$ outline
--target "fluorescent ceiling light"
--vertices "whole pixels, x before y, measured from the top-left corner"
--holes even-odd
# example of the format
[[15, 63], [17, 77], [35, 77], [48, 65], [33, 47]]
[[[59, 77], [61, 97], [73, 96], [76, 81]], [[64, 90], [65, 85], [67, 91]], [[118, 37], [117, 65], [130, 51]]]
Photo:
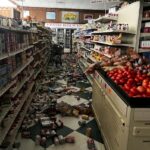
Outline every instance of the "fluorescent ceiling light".
[[56, 0], [56, 3], [65, 3], [65, 0]]
[[0, 7], [11, 7], [16, 8], [17, 6], [12, 2], [8, 0], [0, 0]]

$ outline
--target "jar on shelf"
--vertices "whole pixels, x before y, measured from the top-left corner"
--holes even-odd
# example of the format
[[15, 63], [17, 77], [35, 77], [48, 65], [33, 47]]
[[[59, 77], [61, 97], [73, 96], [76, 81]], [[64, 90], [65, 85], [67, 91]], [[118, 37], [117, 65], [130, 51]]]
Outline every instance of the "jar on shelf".
[[143, 16], [145, 18], [149, 18], [150, 16], [150, 11], [144, 11]]
[[143, 29], [144, 33], [148, 33], [149, 31], [149, 27], [144, 27], [144, 31]]
[[1, 16], [0, 17], [0, 26], [2, 26], [2, 24], [3, 20]]
[[11, 27], [12, 27], [13, 22], [12, 18], [8, 18], [8, 26]]
[[8, 21], [7, 18], [2, 18], [2, 26], [7, 26], [8, 25]]

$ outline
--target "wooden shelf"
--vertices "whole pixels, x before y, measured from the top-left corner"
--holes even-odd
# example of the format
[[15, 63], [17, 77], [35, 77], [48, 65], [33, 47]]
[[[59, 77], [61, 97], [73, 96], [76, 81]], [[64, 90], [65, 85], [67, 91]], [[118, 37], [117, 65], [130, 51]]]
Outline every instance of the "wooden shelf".
[[90, 66], [89, 65], [85, 60], [86, 59], [80, 59], [81, 63], [86, 67]]
[[22, 88], [27, 81], [33, 76], [34, 72], [33, 70], [29, 77], [26, 77], [20, 84], [17, 89], [13, 92], [12, 97], [14, 98]]
[[134, 47], [134, 45], [132, 44], [115, 44], [104, 42], [96, 41], [92, 41], [93, 43], [97, 43], [111, 46], [115, 46], [126, 47]]
[[84, 73], [85, 69], [82, 65], [81, 67], [81, 65], [79, 62], [80, 67]]
[[16, 126], [16, 128], [12, 131], [14, 131], [12, 135], [8, 136], [6, 139], [6, 141], [10, 141], [10, 143], [7, 149], [5, 150], [10, 150], [12, 147], [15, 141], [15, 139], [17, 135], [19, 129], [21, 125], [26, 114], [32, 100], [35, 93], [32, 93], [29, 98], [23, 111], [22, 113], [21, 111], [20, 118], [21, 118]]
[[1, 89], [0, 92], [0, 97], [10, 89], [15, 83], [15, 81], [13, 81], [9, 83], [5, 86], [3, 86], [5, 87]]
[[9, 57], [8, 53], [4, 53], [6, 54], [1, 54], [0, 56], [0, 60], [1, 60], [5, 59]]
[[131, 34], [135, 35], [135, 33], [133, 32], [120, 30], [108, 30], [104, 31], [95, 31], [91, 33], [94, 34], [100, 34], [113, 33], [118, 33]]
[[89, 29], [84, 29], [81, 31], [86, 31], [93, 30], [97, 30], [97, 28], [87, 28]]
[[95, 22], [98, 22], [107, 23], [111, 21], [117, 21], [117, 20], [116, 16], [114, 19], [114, 17], [102, 16], [102, 17], [97, 18], [99, 19], [95, 19]]
[[91, 52], [91, 50], [83, 46], [80, 48], [82, 48], [90, 52]]
[[14, 56], [29, 49], [33, 48], [33, 45], [31, 45], [27, 47], [19, 50], [17, 51], [11, 52], [10, 51], [9, 56]]
[[140, 37], [150, 37], [150, 33], [142, 33], [141, 32]]
[[144, 18], [141, 20], [146, 21], [150, 21], [150, 18]]
[[39, 52], [41, 52], [47, 48], [47, 46], [46, 46]]
[[37, 61], [34, 65], [33, 67], [35, 68], [36, 66], [40, 64], [40, 61]]
[[33, 82], [28, 89], [24, 95], [24, 96], [20, 103], [17, 107], [14, 112], [6, 122], [6, 124], [5, 128], [1, 130], [0, 139], [0, 144], [2, 144], [2, 143], [11, 127], [17, 116], [20, 111], [26, 100], [30, 94], [34, 85], [34, 82]]
[[[41, 71], [42, 69], [43, 68], [39, 68], [35, 74], [34, 70], [31, 70], [28, 75], [30, 76], [24, 76], [22, 80], [18, 83], [15, 78], [31, 64], [34, 60], [33, 56], [34, 54], [31, 54], [30, 58], [26, 59], [23, 64], [20, 64], [20, 66], [11, 72], [11, 79], [7, 85], [2, 87], [0, 90], [0, 97], [4, 94], [17, 82], [17, 87], [16, 87], [10, 95], [11, 97], [9, 98], [13, 98], [18, 94], [22, 93], [22, 98], [21, 98], [17, 107], [14, 107], [14, 109], [13, 114], [9, 113], [13, 106], [11, 104], [9, 105], [2, 105], [0, 116], [0, 124], [3, 119], [4, 121], [5, 126], [0, 128], [0, 145], [5, 141], [9, 143], [10, 143], [7, 148], [6, 150], [11, 150], [15, 141], [16, 136], [21, 125], [25, 115], [32, 100], [34, 93], [30, 94], [34, 86], [34, 81], [30, 83], [27, 81], [30, 81], [32, 77], [37, 77]], [[33, 43], [33, 40], [28, 43], [27, 42], [23, 44], [24, 46], [19, 49], [15, 49], [15, 51], [10, 51], [6, 53], [0, 55], [0, 60], [6, 59], [21, 53], [31, 49], [35, 47], [37, 43], [44, 43], [42, 48], [37, 52], [35, 53], [38, 54], [38, 52], [41, 56], [44, 55], [45, 57], [49, 54], [45, 53], [48, 51], [47, 48], [49, 43], [51, 39], [49, 38], [48, 40], [49, 33], [44, 35], [44, 31], [40, 31], [43, 33], [37, 32], [39, 31], [24, 30], [10, 27], [6, 27], [0, 26], [0, 29], [4, 32], [6, 32], [15, 33], [17, 37], [18, 34], [28, 34], [29, 38], [33, 35], [37, 41]], [[35, 67], [43, 61], [45, 61], [49, 59], [47, 58], [40, 57], [40, 59], [36, 62], [35, 63]], [[22, 91], [25, 84], [27, 86], [26, 90]], [[21, 118], [16, 123], [15, 122], [17, 118], [17, 116]], [[45, 36], [47, 37], [40, 37], [40, 35]], [[14, 122], [15, 124], [17, 125], [13, 126]], [[44, 66], [43, 62], [42, 65]]]
[[87, 57], [93, 62], [99, 62], [97, 61], [93, 58], [94, 57], [89, 56]]
[[39, 74], [40, 73], [42, 69], [39, 69], [35, 75], [34, 78], [35, 80]]
[[92, 41], [88, 42], [85, 41], [84, 43], [89, 44], [93, 44]]
[[[81, 70], [82, 68], [83, 73], [84, 72], [86, 68], [86, 65], [81, 59], [79, 63]], [[91, 75], [86, 75], [86, 76], [92, 86], [93, 83]]]
[[32, 45], [31, 45], [27, 47], [13, 52], [11, 52], [4, 54], [0, 55], [0, 60], [2, 60], [12, 56], [14, 56], [29, 49], [33, 47]]
[[143, 48], [139, 48], [139, 53], [146, 52], [150, 52], [150, 48], [148, 49]]
[[17, 70], [13, 72], [11, 76], [13, 78], [14, 78], [20, 73], [33, 61], [33, 57], [31, 58], [30, 59], [27, 63], [22, 65], [22, 66], [17, 69], [15, 69]]
[[1, 122], [5, 117], [9, 111], [12, 106], [10, 105], [3, 105], [5, 106], [1, 106], [2, 111], [1, 109], [0, 120], [0, 124]]
[[5, 30], [13, 31], [18, 32], [32, 33], [39, 33], [37, 31], [29, 30], [25, 30], [11, 27], [4, 26], [0, 26], [0, 29]]
[[91, 35], [82, 35], [80, 36], [87, 37], [91, 37]]
[[97, 50], [93, 49], [91, 49], [91, 50], [96, 52], [109, 58], [113, 58], [112, 57], [111, 55], [105, 54]]
[[47, 48], [47, 46], [43, 47], [45, 48], [41, 48], [43, 49], [36, 52], [33, 54], [34, 56], [41, 52]]
[[100, 51], [96, 50], [92, 48], [91, 49], [91, 50], [96, 52], [100, 54], [101, 54]]
[[39, 40], [35, 42], [33, 42], [33, 45], [35, 45], [42, 41], [43, 40]]
[[144, 2], [143, 7], [150, 7], [150, 2]]

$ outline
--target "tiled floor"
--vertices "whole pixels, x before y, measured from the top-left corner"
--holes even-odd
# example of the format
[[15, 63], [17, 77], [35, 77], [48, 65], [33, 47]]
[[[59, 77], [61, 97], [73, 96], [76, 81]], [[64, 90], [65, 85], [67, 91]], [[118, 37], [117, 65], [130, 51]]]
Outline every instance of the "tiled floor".
[[[95, 120], [93, 117], [90, 117], [88, 121], [86, 121], [86, 125], [84, 127], [80, 127], [78, 123], [78, 122], [81, 118], [81, 116], [77, 117], [69, 116], [63, 116], [59, 114], [56, 115], [57, 119], [61, 119], [63, 121], [64, 125], [64, 127], [60, 129], [57, 130], [57, 134], [59, 135], [63, 135], [64, 137], [70, 135], [74, 136], [76, 141], [74, 144], [70, 144], [66, 143], [61, 145], [54, 145], [51, 139], [47, 141], [46, 146], [46, 148], [39, 146], [41, 145], [36, 145], [34, 141], [35, 135], [39, 133], [41, 128], [40, 124], [37, 124], [30, 128], [31, 131], [33, 135], [32, 134], [32, 139], [25, 139], [18, 137], [18, 141], [22, 142], [21, 143], [19, 150], [45, 150], [43, 149], [50, 150], [88, 150], [87, 144], [87, 140], [88, 138], [86, 135], [86, 128], [90, 127], [91, 129], [92, 127], [92, 138], [94, 139], [96, 146], [96, 150], [105, 150], [103, 143], [102, 137]], [[89, 103], [90, 100], [91, 102], [91, 95], [92, 89], [89, 83], [87, 82], [83, 82], [82, 84], [82, 81], [78, 83], [76, 87], [77, 89], [84, 88], [84, 92], [79, 92], [69, 95], [65, 95], [61, 97], [57, 100], [57, 103], [64, 102], [72, 106], [74, 105], [85, 104]], [[63, 86], [68, 84], [67, 83], [66, 80], [62, 79], [58, 79], [56, 82]], [[76, 96], [78, 95], [80, 98], [80, 100], [77, 100]]]
[[[84, 135], [75, 131], [73, 132], [70, 134], [68, 134], [73, 136], [77, 139], [76, 142], [77, 143], [72, 144], [56, 145], [58, 146], [52, 145], [47, 148], [45, 149], [47, 150], [88, 150], [86, 140], [87, 142], [87, 136]], [[21, 141], [21, 145], [20, 150], [43, 150], [46, 148], [44, 148], [40, 146], [35, 145], [35, 144], [32, 140], [28, 139], [22, 139]], [[102, 143], [95, 141], [95, 143], [97, 150], [105, 150], [104, 145]]]

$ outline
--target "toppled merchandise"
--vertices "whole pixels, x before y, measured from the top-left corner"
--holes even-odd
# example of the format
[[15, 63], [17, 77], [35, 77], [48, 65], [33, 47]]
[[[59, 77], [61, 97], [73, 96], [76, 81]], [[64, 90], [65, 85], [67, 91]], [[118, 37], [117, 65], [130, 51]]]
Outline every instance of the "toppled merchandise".
[[[64, 96], [69, 95], [73, 95], [76, 100], [80, 102], [82, 97], [80, 95], [84, 94], [85, 97], [88, 93], [88, 100], [90, 99], [89, 94], [90, 96], [91, 91], [86, 91], [86, 87], [88, 88], [90, 87], [85, 76], [80, 69], [76, 64], [76, 60], [73, 58], [69, 59], [69, 65], [68, 62], [68, 58], [66, 58], [64, 63], [64, 67], [56, 70], [53, 66], [48, 65], [47, 71], [43, 72], [39, 78], [37, 86], [37, 90], [22, 124], [21, 130], [21, 134], [23, 138], [32, 138], [35, 142], [36, 145], [40, 145], [47, 148], [50, 141], [56, 145], [68, 143], [75, 143], [75, 137], [70, 135], [65, 136], [60, 134], [58, 131], [63, 130], [64, 126], [63, 121], [59, 119], [57, 115], [77, 117], [81, 117], [81, 119], [78, 123], [81, 127], [86, 125], [86, 123], [93, 114], [91, 105], [91, 101], [89, 101], [85, 104], [82, 103], [78, 105], [71, 105], [67, 103], [62, 101], [58, 101], [58, 99]], [[85, 84], [84, 87], [80, 87], [81, 84]], [[63, 83], [59, 82], [63, 80]], [[79, 87], [77, 87], [77, 82]]]
[[87, 141], [87, 145], [89, 150], [97, 150], [93, 139], [91, 138], [90, 137]]

